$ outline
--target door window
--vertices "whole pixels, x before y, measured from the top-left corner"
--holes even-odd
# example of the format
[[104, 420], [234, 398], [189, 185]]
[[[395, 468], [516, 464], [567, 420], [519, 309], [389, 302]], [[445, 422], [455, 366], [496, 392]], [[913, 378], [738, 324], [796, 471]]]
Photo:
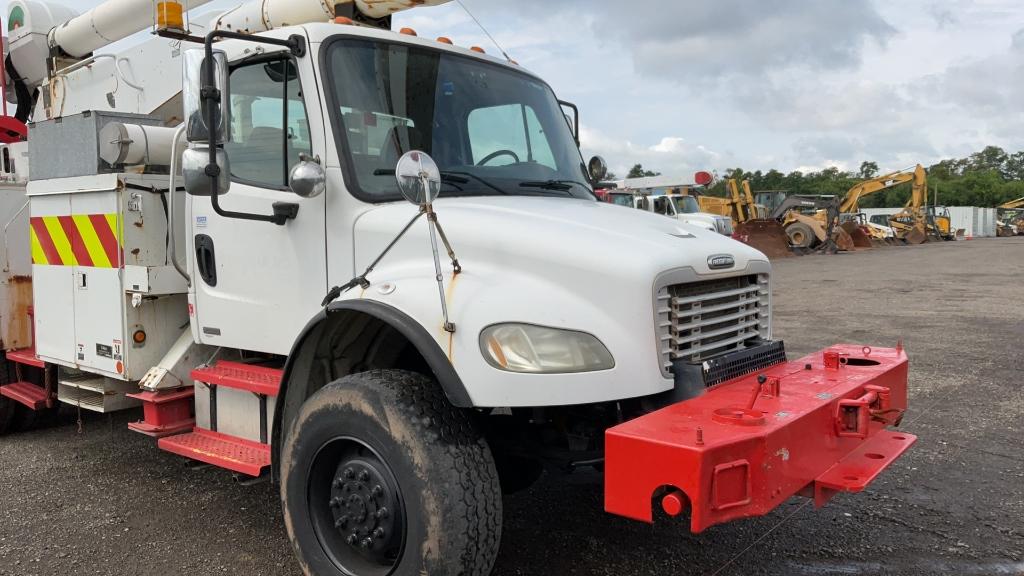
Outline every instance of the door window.
[[311, 154], [311, 141], [308, 120], [302, 98], [301, 88], [294, 62], [288, 58], [247, 64], [233, 69], [230, 76], [231, 102], [231, 139], [225, 145], [233, 178], [263, 186], [281, 189], [287, 187], [290, 168], [299, 161], [299, 154]]

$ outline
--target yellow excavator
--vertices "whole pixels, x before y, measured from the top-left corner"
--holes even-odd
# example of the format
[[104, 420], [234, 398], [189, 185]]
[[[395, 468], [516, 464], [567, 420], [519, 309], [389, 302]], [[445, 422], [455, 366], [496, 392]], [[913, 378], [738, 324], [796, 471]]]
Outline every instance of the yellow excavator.
[[919, 164], [912, 169], [905, 169], [860, 182], [851, 188], [843, 198], [840, 208], [841, 215], [859, 214], [859, 201], [865, 197], [907, 182], [912, 182], [911, 196], [902, 211], [890, 217], [889, 224], [897, 237], [910, 244], [919, 244], [926, 241], [931, 236], [941, 239], [953, 239], [949, 214], [936, 214], [935, 210], [927, 205], [928, 195], [927, 175], [923, 166]]
[[917, 165], [912, 174], [912, 185], [911, 196], [902, 211], [890, 217], [889, 222], [897, 237], [904, 240], [909, 244], [919, 244], [927, 241], [930, 236], [942, 240], [952, 240], [954, 237], [948, 212], [941, 214], [936, 213], [935, 207], [928, 207], [928, 190], [927, 177], [924, 169], [921, 165]]
[[730, 195], [726, 198], [704, 196], [698, 197], [702, 210], [729, 216], [733, 219], [734, 237], [760, 250], [771, 258], [789, 257], [793, 255], [790, 249], [790, 241], [786, 233], [784, 224], [769, 215], [767, 208], [756, 203], [749, 182], [744, 179], [740, 185], [735, 178], [726, 179], [726, 186]]
[[996, 207], [999, 217], [997, 233], [998, 236], [1003, 236], [1024, 235], [1024, 197], [1006, 202]]

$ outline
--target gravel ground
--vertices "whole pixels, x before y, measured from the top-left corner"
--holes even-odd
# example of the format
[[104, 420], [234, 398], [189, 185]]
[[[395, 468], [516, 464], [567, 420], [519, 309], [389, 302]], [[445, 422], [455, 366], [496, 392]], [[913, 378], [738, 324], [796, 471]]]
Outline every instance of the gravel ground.
[[[917, 445], [862, 495], [840, 495], [820, 511], [796, 498], [768, 516], [711, 528], [699, 536], [689, 535], [684, 521], [649, 526], [603, 514], [600, 488], [544, 480], [528, 492], [505, 498], [506, 526], [496, 576], [550, 574], [694, 574], [717, 575], [784, 574], [1003, 574], [1024, 575], [1024, 391], [1020, 375], [1024, 326], [1024, 237], [880, 249], [836, 256], [810, 256], [779, 261], [775, 275], [775, 332], [786, 340], [791, 359], [840, 341], [891, 347], [902, 337], [911, 356], [911, 407], [902, 428], [921, 437]], [[201, 574], [295, 576], [299, 574], [285, 535], [276, 492], [269, 484], [236, 485], [227, 473], [211, 468], [188, 470], [178, 458], [155, 449], [152, 440], [126, 430], [127, 415], [86, 415], [83, 432], [78, 434], [74, 412], [65, 410], [57, 424], [0, 440], [0, 576]]]

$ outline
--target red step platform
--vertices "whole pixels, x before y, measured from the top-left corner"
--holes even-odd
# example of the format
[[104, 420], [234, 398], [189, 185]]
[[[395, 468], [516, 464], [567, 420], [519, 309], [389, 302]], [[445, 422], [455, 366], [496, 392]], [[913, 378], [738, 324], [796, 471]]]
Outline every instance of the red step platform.
[[218, 361], [215, 365], [194, 369], [191, 374], [193, 380], [207, 384], [250, 391], [254, 393], [271, 397], [277, 397], [283, 373], [280, 369], [270, 368], [228, 361]]
[[164, 450], [184, 457], [255, 477], [259, 476], [264, 468], [271, 464], [271, 449], [269, 445], [254, 442], [195, 427], [194, 432], [161, 438], [158, 442], [158, 447]]
[[40, 368], [45, 368], [45, 362], [36, 356], [36, 353], [34, 347], [14, 350], [6, 352], [6, 358], [11, 361]]
[[9, 384], [0, 386], [0, 395], [18, 402], [30, 409], [36, 411], [45, 408], [46, 404], [46, 389], [29, 382], [16, 382]]
[[153, 437], [159, 438], [191, 431], [195, 424], [195, 420], [192, 414], [192, 406], [194, 394], [194, 388], [189, 387], [172, 390], [149, 392], [142, 392], [126, 396], [143, 401], [144, 415], [144, 420], [127, 424], [129, 429]]

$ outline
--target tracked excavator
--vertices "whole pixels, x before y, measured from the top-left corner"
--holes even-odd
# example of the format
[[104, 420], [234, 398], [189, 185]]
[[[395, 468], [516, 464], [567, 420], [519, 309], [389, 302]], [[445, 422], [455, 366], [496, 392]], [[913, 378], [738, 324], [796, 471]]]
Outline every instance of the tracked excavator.
[[919, 163], [910, 174], [912, 185], [911, 196], [902, 211], [890, 217], [889, 222], [897, 237], [905, 241], [909, 244], [919, 244], [925, 242], [930, 238], [938, 240], [952, 240], [954, 237], [948, 212], [938, 213], [936, 208], [928, 206], [928, 189], [927, 176], [923, 167]]
[[1000, 236], [1005, 236], [1024, 235], [1024, 197], [1006, 202], [996, 207], [999, 217], [997, 233]]

